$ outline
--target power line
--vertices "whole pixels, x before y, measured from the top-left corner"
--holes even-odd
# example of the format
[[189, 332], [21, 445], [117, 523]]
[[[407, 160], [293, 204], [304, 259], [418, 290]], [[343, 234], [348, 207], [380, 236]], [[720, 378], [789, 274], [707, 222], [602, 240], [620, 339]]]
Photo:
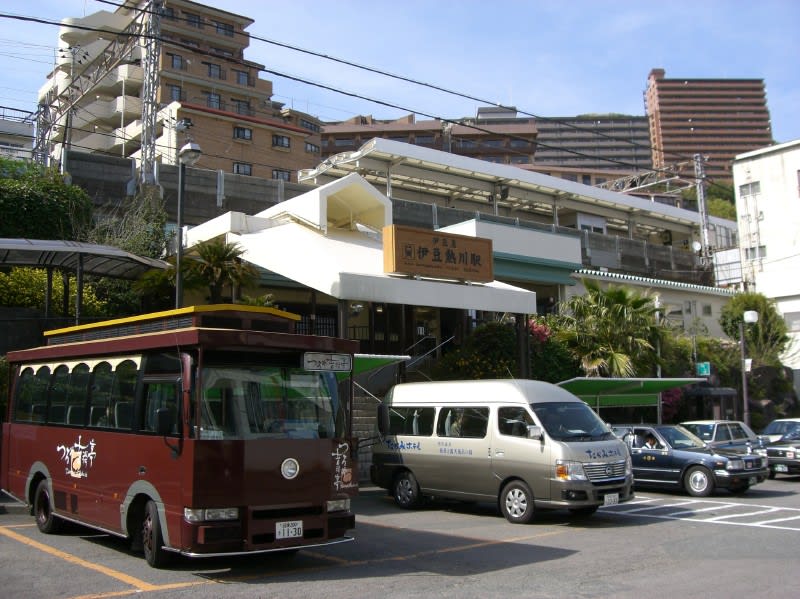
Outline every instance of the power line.
[[[500, 133], [459, 120], [449, 119], [382, 100], [370, 97], [274, 70], [260, 67], [259, 71], [343, 95], [367, 101], [382, 106], [420, 115], [446, 123], [463, 126], [481, 132], [529, 142], [528, 138], [521, 137], [506, 133]], [[251, 63], [224, 56], [173, 40], [160, 38], [166, 43], [194, 53], [250, 68], [254, 67]], [[491, 105], [489, 101], [411, 79], [352, 63], [356, 68], [364, 68], [386, 76], [397, 78], [428, 87]], [[148, 35], [135, 34], [73, 24], [69, 26], [77, 29], [120, 36], [133, 36], [147, 39]], [[60, 23], [41, 18], [0, 13], [0, 17], [60, 26]], [[567, 148], [545, 144], [537, 141], [537, 146], [544, 148], [557, 150], [578, 156], [597, 160], [598, 157]], [[600, 157], [603, 161], [638, 170], [640, 165], [614, 159]], [[252, 35], [253, 39], [285, 46], [298, 51], [305, 51], [299, 48]], [[551, 119], [577, 129], [594, 134], [600, 134], [592, 130], [581, 128], [557, 119]], [[336, 59], [311, 51], [306, 52], [346, 64], [352, 64], [341, 59]], [[652, 169], [656, 172], [670, 173], [670, 169]], [[123, 5], [103, 0], [96, 0], [119, 7]], [[547, 118], [523, 112], [534, 118]], [[151, 12], [141, 8], [138, 12]], [[612, 136], [605, 136], [611, 139], [621, 140]], [[503, 107], [500, 103], [494, 105]]]

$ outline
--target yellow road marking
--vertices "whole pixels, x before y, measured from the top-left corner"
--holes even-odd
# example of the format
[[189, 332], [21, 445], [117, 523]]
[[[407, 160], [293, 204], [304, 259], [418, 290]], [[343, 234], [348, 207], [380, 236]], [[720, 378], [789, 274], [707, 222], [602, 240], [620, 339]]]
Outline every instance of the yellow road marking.
[[135, 587], [138, 591], [146, 591], [157, 590], [161, 588], [134, 577], [128, 575], [116, 570], [84, 560], [34, 540], [30, 539], [3, 526], [0, 529], [0, 535], [3, 535], [53, 556], [64, 560], [70, 563], [84, 567], [101, 573]]

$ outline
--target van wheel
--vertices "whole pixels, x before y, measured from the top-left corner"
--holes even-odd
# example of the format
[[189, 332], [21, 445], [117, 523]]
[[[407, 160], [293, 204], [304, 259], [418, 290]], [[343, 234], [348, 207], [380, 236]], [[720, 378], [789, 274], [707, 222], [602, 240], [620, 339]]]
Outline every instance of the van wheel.
[[534, 500], [533, 495], [528, 485], [522, 481], [517, 480], [509, 483], [503, 488], [500, 498], [500, 507], [504, 516], [509, 522], [517, 524], [526, 524], [532, 521], [534, 514]]
[[404, 509], [410, 509], [418, 506], [421, 502], [419, 486], [412, 472], [406, 470], [398, 474], [395, 478], [393, 484], [393, 496], [398, 506]]
[[699, 497], [705, 497], [712, 494], [714, 487], [714, 483], [711, 474], [706, 468], [699, 466], [694, 466], [687, 471], [684, 480], [684, 487], [689, 495]]
[[48, 534], [57, 534], [62, 527], [63, 521], [54, 514], [51, 495], [47, 480], [43, 479], [38, 483], [34, 497], [34, 513], [38, 529], [43, 533]]
[[160, 568], [165, 566], [169, 562], [170, 555], [163, 547], [163, 539], [158, 511], [155, 501], [149, 500], [146, 505], [142, 526], [142, 538], [144, 554], [146, 560], [149, 565], [155, 568]]

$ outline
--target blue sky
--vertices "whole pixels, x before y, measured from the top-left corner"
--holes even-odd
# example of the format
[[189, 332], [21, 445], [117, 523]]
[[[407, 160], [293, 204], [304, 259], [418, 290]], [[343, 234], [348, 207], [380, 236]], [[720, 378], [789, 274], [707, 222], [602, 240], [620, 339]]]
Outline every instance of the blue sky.
[[[609, 112], [644, 115], [643, 94], [651, 68], [664, 68], [667, 78], [764, 78], [775, 140], [782, 142], [800, 139], [800, 3], [796, 0], [671, 0], [667, 2], [616, 0], [507, 0], [501, 3], [472, 0], [336, 0], [280, 0], [210, 0], [207, 4], [253, 18], [252, 35], [351, 61], [491, 102], [515, 106], [527, 113], [547, 117]], [[267, 69], [401, 107], [392, 108], [272, 74], [261, 75], [273, 81], [274, 99], [329, 121], [370, 113], [377, 118], [396, 118], [412, 112], [447, 118], [471, 116], [483, 103], [385, 77], [253, 39], [245, 57], [265, 65]], [[52, 65], [58, 27], [0, 18], [0, 105], [34, 110], [38, 91]], [[0, 13], [58, 20], [115, 8], [95, 0], [4, 0]]]

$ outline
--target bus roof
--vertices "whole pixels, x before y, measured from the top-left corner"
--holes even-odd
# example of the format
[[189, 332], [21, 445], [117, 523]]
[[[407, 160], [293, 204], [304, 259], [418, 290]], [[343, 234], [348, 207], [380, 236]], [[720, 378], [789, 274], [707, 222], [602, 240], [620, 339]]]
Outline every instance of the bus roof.
[[230, 304], [216, 304], [212, 305], [193, 306], [85, 324], [44, 332], [48, 345], [124, 336], [196, 326], [215, 328], [250, 329], [278, 332], [294, 332], [294, 322], [301, 320], [299, 315], [271, 307]]

